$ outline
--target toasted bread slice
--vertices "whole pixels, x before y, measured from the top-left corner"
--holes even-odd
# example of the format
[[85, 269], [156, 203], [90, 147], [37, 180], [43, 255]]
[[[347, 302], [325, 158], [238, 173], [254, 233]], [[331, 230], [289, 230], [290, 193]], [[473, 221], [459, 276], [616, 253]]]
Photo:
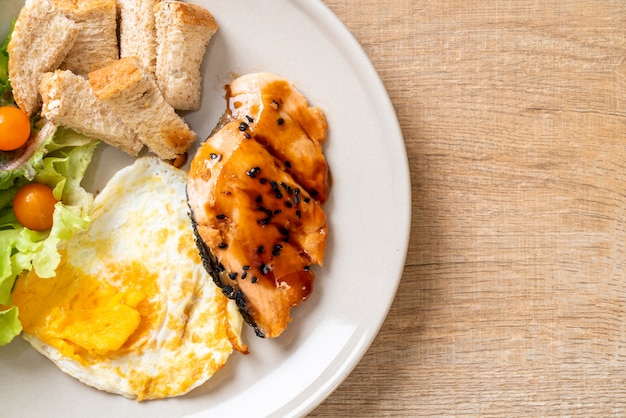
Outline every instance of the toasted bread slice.
[[79, 27], [79, 34], [73, 46], [66, 56], [60, 68], [67, 69], [79, 75], [85, 75], [89, 72], [107, 65], [119, 58], [117, 35], [117, 17], [116, 0], [91, 0], [87, 1], [69, 0], [52, 0], [53, 6], [75, 22]]
[[195, 110], [200, 107], [201, 93], [201, 79], [200, 68], [209, 42], [217, 30], [218, 26], [212, 14], [203, 7], [178, 1], [162, 1], [155, 6], [155, 17], [157, 40], [156, 75], [158, 84], [167, 102], [176, 109], [183, 110]]
[[40, 103], [38, 88], [43, 74], [57, 69], [75, 42], [79, 32], [79, 26], [53, 7], [49, 0], [27, 0], [19, 14], [15, 24], [11, 39], [7, 47], [10, 58], [8, 65], [9, 75], [15, 101], [22, 110], [29, 115], [33, 114], [39, 109]]
[[153, 152], [162, 159], [167, 160], [175, 159], [186, 152], [191, 144], [196, 140], [196, 135], [185, 122], [165, 100], [154, 79], [142, 66], [136, 57], [128, 57], [121, 59], [110, 65], [89, 74], [89, 82], [97, 98], [107, 104], [121, 117], [125, 124], [135, 131], [142, 142]]
[[144, 68], [151, 74], [155, 75], [156, 61], [156, 36], [154, 6], [162, 0], [117, 0], [118, 4], [119, 18], [119, 41], [120, 57], [123, 58], [132, 56], [137, 57]]
[[108, 106], [96, 98], [89, 83], [86, 79], [67, 70], [58, 70], [43, 74], [40, 90], [43, 103], [42, 108], [42, 115], [57, 125], [67, 127], [81, 133], [101, 140], [133, 156], [137, 156], [142, 148], [143, 144], [132, 129], [125, 125], [120, 117]]

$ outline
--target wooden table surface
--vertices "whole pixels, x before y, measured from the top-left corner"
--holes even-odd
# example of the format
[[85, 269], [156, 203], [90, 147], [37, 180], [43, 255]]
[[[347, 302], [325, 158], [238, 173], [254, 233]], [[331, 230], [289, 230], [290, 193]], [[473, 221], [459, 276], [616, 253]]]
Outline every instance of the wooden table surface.
[[389, 314], [375, 342], [349, 377], [311, 416], [596, 416], [626, 416], [626, 1], [620, 0], [487, 1], [469, 0], [324, 0], [362, 45], [378, 71], [397, 111], [409, 156], [413, 198], [411, 237], [404, 274]]

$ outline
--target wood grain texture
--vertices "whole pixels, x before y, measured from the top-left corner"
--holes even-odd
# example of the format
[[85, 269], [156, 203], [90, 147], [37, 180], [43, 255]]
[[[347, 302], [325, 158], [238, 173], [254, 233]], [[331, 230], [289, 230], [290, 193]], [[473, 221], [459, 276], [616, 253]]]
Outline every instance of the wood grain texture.
[[350, 376], [311, 416], [626, 416], [626, 1], [565, 0], [537, 1], [324, 0], [356, 37], [376, 67], [393, 101], [405, 138], [410, 163], [413, 198], [411, 237], [405, 271], [394, 303], [376, 341]]

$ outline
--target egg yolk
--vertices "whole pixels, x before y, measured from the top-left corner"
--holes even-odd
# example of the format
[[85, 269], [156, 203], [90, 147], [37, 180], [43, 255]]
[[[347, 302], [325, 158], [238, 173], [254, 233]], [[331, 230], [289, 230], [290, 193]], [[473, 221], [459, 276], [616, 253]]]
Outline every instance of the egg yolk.
[[54, 278], [39, 278], [33, 270], [23, 275], [17, 280], [12, 296], [13, 304], [19, 308], [19, 317], [25, 332], [34, 335], [44, 342], [58, 349], [64, 355], [85, 364], [88, 357], [108, 355], [123, 348], [125, 344], [138, 340], [134, 334], [145, 328], [146, 314], [153, 309], [147, 308], [146, 294], [151, 290], [140, 285], [118, 286], [111, 283], [123, 283], [134, 277], [155, 278], [139, 265], [117, 268], [110, 272], [129, 277], [115, 277], [104, 280], [86, 274], [62, 260]]

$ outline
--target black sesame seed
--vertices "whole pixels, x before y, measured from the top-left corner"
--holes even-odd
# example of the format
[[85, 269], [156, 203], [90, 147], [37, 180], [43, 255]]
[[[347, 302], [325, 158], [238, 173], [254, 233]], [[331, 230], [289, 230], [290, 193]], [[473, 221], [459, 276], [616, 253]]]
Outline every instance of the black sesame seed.
[[278, 228], [278, 230], [280, 234], [285, 236], [289, 235], [289, 230], [286, 228], [282, 226]]
[[314, 198], [318, 196], [319, 194], [320, 193], [316, 190], [311, 190], [310, 195]]
[[261, 184], [266, 184], [268, 180], [265, 178], [261, 178], [260, 181]]
[[307, 197], [306, 197], [303, 199], [305, 203], [309, 203], [311, 199]]
[[299, 188], [296, 188], [294, 191], [294, 192], [296, 196], [299, 195], [300, 195], [301, 191]]
[[288, 208], [292, 208], [292, 206], [293, 206], [291, 202], [288, 201], [285, 203]]
[[271, 218], [273, 214], [272, 210], [270, 209], [268, 209], [263, 206], [259, 206], [258, 205], [257, 210], [262, 212], [266, 214], [267, 216]]
[[252, 283], [256, 283], [258, 280], [259, 279], [255, 276], [253, 276], [251, 280]]
[[210, 153], [210, 158], [213, 159], [217, 159], [218, 157], [218, 155], [214, 153]]
[[245, 133], [244, 137], [247, 139], [250, 139], [251, 137], [250, 133], [246, 132]]
[[278, 209], [276, 210], [274, 210], [273, 214], [275, 215], [279, 215], [278, 214], [282, 213], [282, 210]]
[[272, 255], [275, 256], [279, 256], [280, 252], [281, 251], [283, 247], [279, 244], [276, 244], [273, 249]]
[[222, 292], [227, 296], [231, 296], [234, 290], [235, 289], [231, 286], [227, 285], [222, 288]]
[[255, 178], [257, 174], [259, 174], [261, 171], [260, 167], [257, 166], [250, 169], [250, 170], [245, 173], [252, 178]]
[[262, 245], [258, 247], [257, 250], [257, 254], [259, 254], [263, 253], [264, 249], [264, 248]]
[[261, 264], [260, 269], [261, 273], [264, 275], [265, 275], [270, 272], [270, 267], [265, 264]]
[[247, 271], [244, 271], [242, 274], [241, 279], [244, 280], [246, 279], [247, 275]]
[[249, 123], [253, 123], [254, 121], [254, 120], [251, 116], [247, 115], [246, 114], [246, 119], [247, 119]]
[[223, 243], [218, 244], [218, 247], [221, 249], [226, 249], [228, 246], [228, 244], [221, 242]]
[[238, 274], [237, 272], [230, 272], [232, 273], [228, 273], [230, 274], [228, 275], [231, 280], [235, 280]]
[[300, 200], [298, 196], [296, 196], [298, 195], [294, 196], [293, 201], [293, 203], [297, 205], [298, 203], [299, 205]]
[[226, 218], [226, 215], [224, 214], [219, 214], [215, 217], [218, 219], [222, 220]]
[[276, 198], [279, 199], [283, 198], [283, 194], [279, 192], [278, 191], [275, 195]]
[[271, 180], [270, 182], [269, 180], [269, 183], [273, 189], [277, 189], [278, 185], [279, 184], [275, 181]]
[[279, 125], [283, 125], [284, 124], [284, 120], [283, 118], [279, 118], [277, 121], [278, 126]]
[[296, 216], [299, 220], [301, 217], [301, 212], [300, 210], [296, 210]]
[[244, 122], [241, 122], [240, 126], [239, 124], [239, 130], [242, 131], [246, 131], [248, 128], [248, 124]]
[[293, 193], [293, 189], [287, 184], [285, 182], [281, 182], [281, 186], [284, 188], [288, 195], [292, 195]]
[[245, 271], [246, 271], [250, 269], [250, 266], [249, 265], [245, 265], [241, 268]]
[[311, 266], [309, 265], [308, 265], [304, 267], [304, 271], [309, 271]]
[[292, 166], [290, 162], [289, 161], [285, 161], [285, 163], [284, 163], [287, 168], [291, 168]]

